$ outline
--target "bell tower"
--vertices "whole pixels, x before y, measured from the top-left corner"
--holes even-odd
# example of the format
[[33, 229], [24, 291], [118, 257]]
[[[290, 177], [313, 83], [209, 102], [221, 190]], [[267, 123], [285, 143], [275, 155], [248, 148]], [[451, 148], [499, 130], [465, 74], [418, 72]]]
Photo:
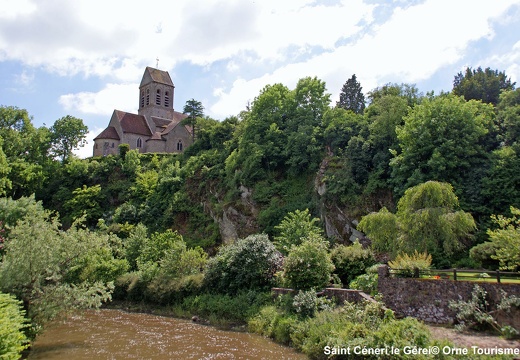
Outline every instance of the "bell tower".
[[169, 120], [172, 120], [174, 116], [173, 101], [174, 103], [174, 85], [168, 72], [153, 68], [147, 67], [145, 70], [139, 89], [139, 106], [138, 114], [146, 117], [151, 129], [155, 129], [155, 125], [152, 126], [153, 122], [151, 118], [152, 116]]

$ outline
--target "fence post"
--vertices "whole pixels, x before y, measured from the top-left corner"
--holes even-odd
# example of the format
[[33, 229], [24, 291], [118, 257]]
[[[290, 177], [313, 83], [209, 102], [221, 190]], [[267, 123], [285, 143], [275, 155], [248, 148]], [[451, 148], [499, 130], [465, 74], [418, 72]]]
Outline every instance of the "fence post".
[[414, 278], [419, 278], [419, 270], [416, 266], [414, 269]]
[[501, 281], [500, 276], [500, 272], [498, 269], [496, 272], [497, 278], [497, 282], [500, 283]]
[[456, 269], [453, 269], [453, 277], [454, 281], [457, 281], [457, 273]]

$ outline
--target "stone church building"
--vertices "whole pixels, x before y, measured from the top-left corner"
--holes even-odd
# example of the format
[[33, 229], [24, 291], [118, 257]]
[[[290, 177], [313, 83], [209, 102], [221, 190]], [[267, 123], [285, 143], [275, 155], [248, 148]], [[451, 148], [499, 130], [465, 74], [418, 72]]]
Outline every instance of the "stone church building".
[[118, 145], [128, 143], [131, 149], [138, 149], [140, 153], [179, 153], [192, 144], [191, 126], [180, 125], [180, 122], [188, 116], [173, 109], [175, 87], [168, 72], [149, 67], [146, 67], [139, 89], [139, 100], [138, 115], [118, 110], [114, 110], [107, 128], [94, 138], [93, 156], [103, 156], [119, 153]]

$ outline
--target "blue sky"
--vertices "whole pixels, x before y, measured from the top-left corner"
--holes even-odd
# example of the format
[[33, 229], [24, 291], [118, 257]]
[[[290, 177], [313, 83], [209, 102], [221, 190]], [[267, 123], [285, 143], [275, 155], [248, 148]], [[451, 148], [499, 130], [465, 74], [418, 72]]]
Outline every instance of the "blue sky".
[[[520, 83], [520, 0], [393, 0], [254, 0], [188, 1], [150, 0], [146, 2], [114, 0], [0, 0], [0, 104], [28, 109], [36, 126], [51, 126], [55, 120], [67, 115], [82, 118], [90, 130], [89, 141], [105, 127], [114, 109], [136, 112], [138, 101], [138, 86], [146, 66], [155, 66], [159, 57], [159, 68], [169, 72], [176, 87], [173, 107], [181, 112], [186, 100], [193, 98], [203, 103], [206, 114], [218, 120], [237, 114], [251, 102], [266, 84], [282, 83], [291, 88], [303, 77], [316, 76], [325, 82], [335, 104], [342, 84], [355, 73], [365, 92], [390, 82], [416, 84], [421, 92], [451, 90], [454, 75], [468, 67], [489, 67], [503, 71], [513, 80]], [[91, 144], [77, 152], [81, 156], [89, 156], [92, 151]]]

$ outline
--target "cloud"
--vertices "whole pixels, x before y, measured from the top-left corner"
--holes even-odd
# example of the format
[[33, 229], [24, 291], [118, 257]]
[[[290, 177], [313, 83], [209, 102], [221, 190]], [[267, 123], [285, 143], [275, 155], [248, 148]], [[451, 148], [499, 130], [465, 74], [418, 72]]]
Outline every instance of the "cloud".
[[73, 153], [80, 158], [84, 159], [85, 158], [91, 157], [93, 154], [94, 138], [99, 134], [100, 134], [103, 129], [98, 127], [97, 127], [88, 132], [86, 137], [87, 143], [85, 146], [73, 150]]
[[[499, 17], [514, 1], [497, 2], [492, 9], [487, 6], [478, 5], [475, 1], [448, 1], [431, 0], [416, 5], [393, 9], [393, 13], [385, 23], [375, 24], [354, 40], [315, 55], [301, 62], [282, 64], [268, 73], [248, 80], [238, 77], [228, 91], [220, 91], [218, 100], [210, 108], [216, 117], [223, 116], [243, 110], [244, 104], [253, 99], [265, 85], [280, 82], [289, 86], [294, 86], [299, 78], [307, 76], [316, 76], [326, 82], [330, 92], [337, 98], [342, 84], [353, 74], [356, 74], [366, 92], [387, 82], [405, 82], [414, 83], [428, 78], [441, 68], [454, 63], [463, 58], [470, 43], [482, 38], [492, 40], [494, 33], [491, 22]], [[471, 16], [461, 27], [461, 17], [465, 12], [471, 6]]]
[[115, 109], [132, 112], [136, 111], [137, 98], [139, 85], [138, 83], [131, 83], [129, 84], [107, 84], [106, 87], [98, 92], [84, 92], [67, 94], [60, 97], [59, 102], [66, 110], [75, 110], [87, 114], [106, 115], [110, 115]]

